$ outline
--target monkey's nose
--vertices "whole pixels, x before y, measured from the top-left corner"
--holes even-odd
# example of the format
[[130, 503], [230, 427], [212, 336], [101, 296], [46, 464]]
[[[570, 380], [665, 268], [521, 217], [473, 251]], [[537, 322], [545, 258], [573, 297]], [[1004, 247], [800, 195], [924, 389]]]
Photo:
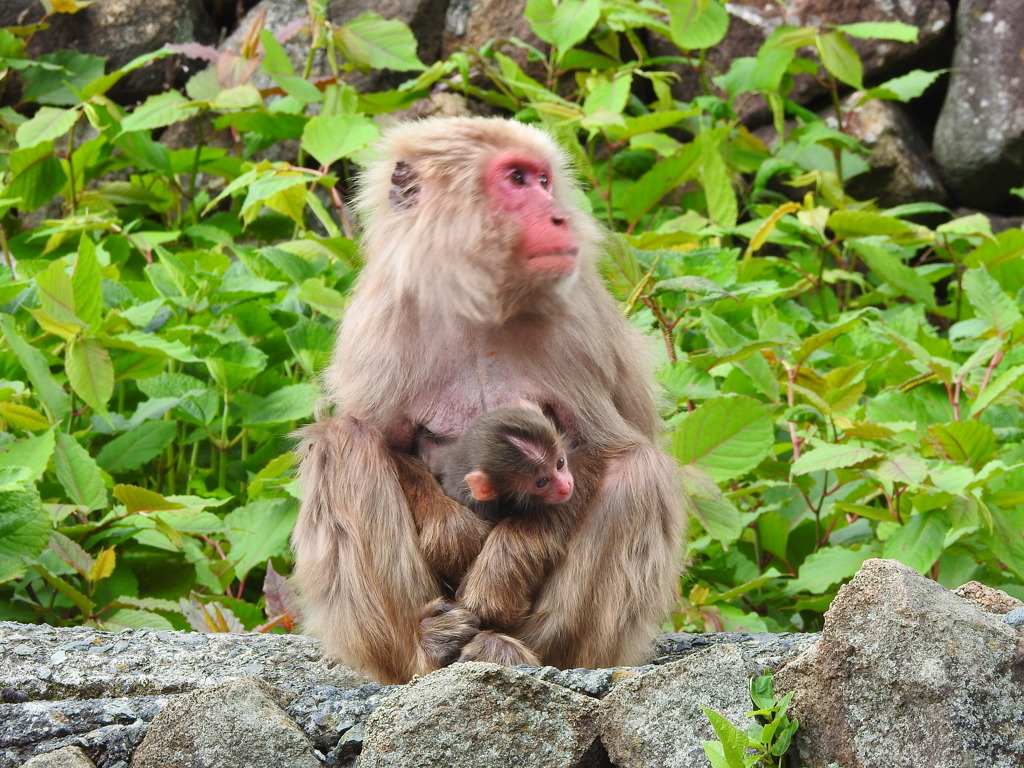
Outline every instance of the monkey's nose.
[[560, 227], [565, 226], [567, 222], [566, 217], [559, 215], [553, 215], [551, 220], [553, 225]]

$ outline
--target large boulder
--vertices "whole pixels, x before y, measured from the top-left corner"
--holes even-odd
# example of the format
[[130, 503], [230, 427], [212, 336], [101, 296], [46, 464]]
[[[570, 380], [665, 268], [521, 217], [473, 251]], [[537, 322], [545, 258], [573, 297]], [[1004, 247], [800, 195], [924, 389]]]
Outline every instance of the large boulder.
[[823, 633], [815, 646], [775, 675], [775, 693], [794, 692], [791, 713], [801, 721], [794, 742], [798, 755], [796, 764], [822, 768], [833, 763], [848, 768], [953, 768], [970, 765], [988, 768], [1019, 768], [1024, 750], [1024, 635], [1002, 619], [895, 561], [868, 559], [851, 582], [842, 587], [826, 615]]
[[1024, 184], [1024, 64], [1021, 57], [1024, 49], [1024, 11], [1019, 0], [961, 0], [957, 13], [956, 29], [958, 40], [952, 66], [948, 92], [935, 128], [934, 153], [949, 189], [963, 204], [985, 208], [1008, 199], [1010, 188]]

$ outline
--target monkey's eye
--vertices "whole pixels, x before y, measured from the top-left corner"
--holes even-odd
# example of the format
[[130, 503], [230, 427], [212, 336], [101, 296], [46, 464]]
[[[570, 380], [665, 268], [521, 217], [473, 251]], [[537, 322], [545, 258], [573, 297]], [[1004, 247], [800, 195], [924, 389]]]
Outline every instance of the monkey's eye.
[[559, 457], [556, 462], [556, 469], [560, 470], [564, 468], [565, 464], [565, 458], [563, 457]]
[[526, 182], [525, 176], [522, 170], [514, 167], [509, 174], [509, 178], [515, 186], [524, 186]]
[[537, 488], [543, 488], [547, 485], [549, 481], [549, 477], [543, 477], [538, 479], [535, 484]]
[[541, 187], [546, 190], [549, 188], [549, 179], [547, 173], [543, 172], [539, 176], [539, 182]]

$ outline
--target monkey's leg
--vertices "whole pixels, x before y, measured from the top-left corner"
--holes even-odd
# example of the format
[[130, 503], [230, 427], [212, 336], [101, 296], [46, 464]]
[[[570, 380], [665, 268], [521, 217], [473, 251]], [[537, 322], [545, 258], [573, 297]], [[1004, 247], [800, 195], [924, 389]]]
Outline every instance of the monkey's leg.
[[303, 601], [304, 624], [309, 631], [321, 639], [328, 654], [387, 683], [404, 682], [416, 671], [418, 647], [416, 627], [422, 606], [440, 595], [436, 580], [421, 556], [416, 528], [396, 473], [391, 453], [375, 430], [350, 417], [334, 417], [316, 423], [302, 431], [301, 462], [299, 469], [303, 500], [292, 541], [296, 557], [295, 581]]
[[650, 643], [674, 603], [684, 543], [685, 522], [684, 501], [675, 461], [651, 444], [630, 448], [610, 458], [597, 494], [568, 542], [564, 558], [543, 585], [525, 624], [514, 634], [536, 651], [543, 663], [561, 667], [601, 667], [641, 663], [650, 651]]

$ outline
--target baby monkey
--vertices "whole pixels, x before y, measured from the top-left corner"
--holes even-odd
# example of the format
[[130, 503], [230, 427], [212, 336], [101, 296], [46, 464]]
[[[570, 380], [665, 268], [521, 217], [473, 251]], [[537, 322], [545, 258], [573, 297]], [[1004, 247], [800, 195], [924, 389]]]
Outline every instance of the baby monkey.
[[573, 478], [568, 468], [564, 443], [554, 426], [537, 408], [508, 406], [496, 409], [477, 418], [450, 449], [445, 460], [441, 483], [445, 493], [483, 518], [496, 522], [515, 514], [537, 510], [544, 506], [565, 503], [573, 494]]

